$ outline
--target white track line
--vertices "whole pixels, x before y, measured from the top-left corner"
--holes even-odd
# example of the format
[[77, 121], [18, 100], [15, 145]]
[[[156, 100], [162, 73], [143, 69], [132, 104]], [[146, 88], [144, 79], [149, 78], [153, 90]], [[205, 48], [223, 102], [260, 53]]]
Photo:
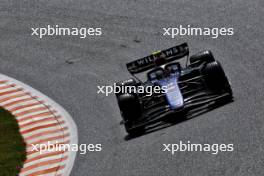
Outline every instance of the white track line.
[[62, 107], [52, 100], [38, 91], [27, 85], [10, 77], [0, 74], [0, 106], [10, 111], [16, 118], [20, 127], [20, 132], [25, 140], [27, 152], [27, 158], [19, 175], [22, 176], [40, 175], [59, 176], [69, 176], [74, 163], [76, 152], [72, 151], [55, 151], [55, 149], [51, 151], [42, 151], [42, 154], [38, 151], [33, 151], [33, 145], [46, 144], [58, 144], [58, 143], [71, 145], [74, 144], [78, 144], [77, 135], [77, 129], [75, 124], [71, 117]]

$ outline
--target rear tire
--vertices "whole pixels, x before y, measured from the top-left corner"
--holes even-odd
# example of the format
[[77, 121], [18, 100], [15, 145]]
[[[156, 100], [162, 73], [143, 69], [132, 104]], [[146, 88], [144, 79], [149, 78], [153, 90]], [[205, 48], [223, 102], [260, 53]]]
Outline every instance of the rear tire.
[[[118, 92], [120, 93], [116, 93], [116, 95], [120, 111], [124, 121], [124, 125], [126, 130], [129, 135], [135, 135], [141, 133], [141, 131], [143, 131], [144, 127], [143, 129], [139, 128], [133, 128], [134, 121], [141, 117], [142, 113], [140, 102], [138, 98], [138, 94], [135, 92], [126, 93]], [[131, 78], [131, 79], [126, 80], [116, 83], [116, 85], [121, 87], [130, 86], [135, 86], [137, 85], [137, 81], [135, 79]]]
[[193, 65], [199, 65], [205, 62], [205, 63], [214, 62], [215, 60], [215, 59], [211, 51], [209, 50], [204, 50], [206, 51], [202, 51], [190, 57], [190, 64]]
[[116, 86], [119, 87], [120, 87], [119, 91], [120, 89], [120, 91], [115, 93], [115, 94], [118, 98], [119, 95], [122, 95], [121, 89], [122, 90], [121, 88], [123, 87], [128, 86], [136, 86], [137, 82], [134, 78], [129, 78], [131, 79], [124, 80], [116, 83]]
[[129, 78], [131, 79], [124, 80], [116, 83], [117, 86], [133, 86], [137, 84], [137, 81], [133, 78]]
[[208, 89], [214, 92], [218, 93], [222, 93], [226, 92], [230, 94], [230, 97], [232, 97], [232, 90], [229, 82], [221, 65], [220, 62], [216, 61], [214, 61], [206, 64], [202, 71], [203, 76], [204, 74], [206, 86], [208, 87]]
[[145, 132], [145, 128], [144, 127], [132, 128], [134, 126], [129, 122], [128, 122], [124, 124], [126, 131], [130, 136], [135, 136], [143, 134]]
[[122, 114], [123, 118], [125, 122], [128, 121], [133, 121], [138, 118], [140, 117], [141, 113], [141, 107], [138, 99], [136, 94], [132, 94], [127, 93], [123, 94], [122, 94], [117, 97], [119, 107]]

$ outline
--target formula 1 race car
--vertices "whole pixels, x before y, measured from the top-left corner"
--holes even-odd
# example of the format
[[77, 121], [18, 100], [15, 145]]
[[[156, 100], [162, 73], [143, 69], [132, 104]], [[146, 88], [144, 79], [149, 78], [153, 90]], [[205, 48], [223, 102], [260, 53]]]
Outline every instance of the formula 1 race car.
[[[123, 118], [123, 121], [126, 131], [131, 135], [143, 132], [147, 126], [157, 122], [164, 118], [170, 114], [179, 114], [179, 116], [176, 115], [173, 117], [178, 118], [184, 114], [183, 112], [187, 112], [194, 108], [205, 105], [219, 103], [225, 101], [232, 101], [233, 98], [231, 86], [220, 63], [214, 57], [211, 51], [207, 50], [198, 53], [190, 57], [187, 43], [183, 43], [183, 44], [161, 51], [156, 52], [148, 56], [126, 64], [128, 70], [133, 77], [130, 79], [116, 83], [116, 85], [124, 88], [133, 86], [135, 89], [129, 92], [118, 92], [116, 95], [120, 111]], [[165, 91], [155, 92], [150, 95], [143, 91], [139, 92], [137, 91], [139, 87], [149, 87], [149, 86], [153, 87], [153, 91], [155, 88], [166, 87]], [[146, 72], [147, 77], [145, 82], [141, 80], [136, 74]], [[176, 61], [186, 56], [186, 60], [185, 64]]]

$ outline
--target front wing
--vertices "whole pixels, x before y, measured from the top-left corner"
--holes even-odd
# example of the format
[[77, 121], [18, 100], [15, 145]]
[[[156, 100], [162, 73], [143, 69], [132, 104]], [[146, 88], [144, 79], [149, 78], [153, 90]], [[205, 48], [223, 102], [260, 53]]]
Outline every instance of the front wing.
[[184, 118], [191, 117], [193, 113], [198, 113], [196, 112], [208, 110], [219, 105], [227, 102], [232, 100], [232, 96], [229, 92], [215, 93], [211, 92], [205, 88], [201, 80], [203, 76], [196, 76], [196, 77], [180, 82], [179, 81], [179, 85], [184, 99], [184, 106], [179, 109], [171, 109], [167, 103], [164, 103], [165, 99], [161, 94], [158, 98], [164, 101], [157, 102], [153, 107], [144, 108], [143, 112], [141, 117], [134, 121], [133, 121], [130, 129], [143, 128], [148, 127], [148, 126], [159, 122], [166, 119], [167, 116], [173, 115], [173, 118]]

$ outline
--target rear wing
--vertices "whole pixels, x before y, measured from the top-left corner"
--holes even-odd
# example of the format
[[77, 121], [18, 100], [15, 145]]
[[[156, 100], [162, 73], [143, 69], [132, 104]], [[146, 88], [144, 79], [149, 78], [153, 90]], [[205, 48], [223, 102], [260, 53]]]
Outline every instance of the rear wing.
[[153, 68], [160, 65], [177, 60], [189, 54], [188, 44], [187, 43], [183, 43], [183, 44], [164, 50], [156, 52], [150, 55], [140, 59], [130, 62], [126, 64], [128, 71], [132, 74], [134, 74], [142, 72]]

